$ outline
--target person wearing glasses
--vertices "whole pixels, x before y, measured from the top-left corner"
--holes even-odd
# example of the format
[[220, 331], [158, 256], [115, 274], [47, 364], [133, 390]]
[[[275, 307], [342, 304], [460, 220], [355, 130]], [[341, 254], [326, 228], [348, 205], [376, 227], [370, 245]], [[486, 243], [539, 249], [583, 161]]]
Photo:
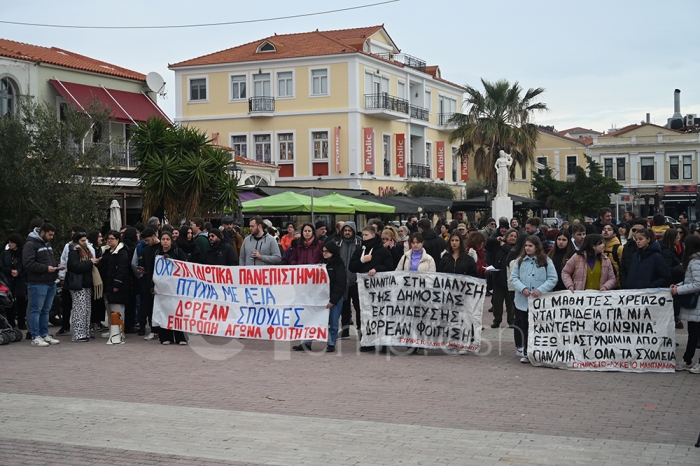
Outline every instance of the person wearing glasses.
[[223, 239], [222, 232], [218, 229], [214, 228], [208, 232], [208, 238], [210, 245], [205, 254], [205, 258], [204, 263], [207, 265], [230, 266], [239, 266], [239, 259], [234, 247], [231, 243]]
[[423, 236], [419, 233], [413, 233], [410, 237], [410, 244], [411, 248], [404, 254], [396, 268], [397, 272], [398, 271], [436, 272], [436, 265], [434, 259], [426, 251], [423, 247], [424, 243]]
[[638, 232], [647, 227], [647, 219], [639, 218], [632, 221], [629, 233], [629, 236], [623, 252], [619, 270], [620, 280], [620, 286], [624, 289], [632, 262], [633, 256], [638, 250], [635, 240], [635, 237]]
[[561, 277], [565, 287], [570, 291], [591, 290], [597, 290], [604, 291], [613, 289], [617, 282], [613, 265], [605, 252], [606, 243], [602, 235], [592, 234], [587, 236], [579, 250], [568, 260], [561, 273]]

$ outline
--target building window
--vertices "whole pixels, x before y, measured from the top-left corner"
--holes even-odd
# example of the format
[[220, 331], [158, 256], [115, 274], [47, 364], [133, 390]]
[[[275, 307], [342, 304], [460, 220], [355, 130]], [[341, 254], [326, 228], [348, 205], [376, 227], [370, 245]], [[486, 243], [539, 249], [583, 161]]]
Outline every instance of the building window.
[[15, 88], [12, 82], [7, 78], [2, 78], [0, 81], [0, 116], [7, 114], [12, 114], [15, 112], [16, 102], [16, 93]]
[[428, 113], [432, 113], [432, 93], [430, 90], [426, 90], [425, 93], [425, 108], [430, 112]]
[[275, 46], [271, 43], [266, 41], [266, 42], [261, 45], [258, 49], [258, 53], [265, 52], [274, 52], [276, 51]]
[[543, 167], [541, 168], [537, 167], [537, 169], [538, 175], [543, 176], [544, 174], [545, 169], [547, 166], [547, 157], [545, 156], [539, 156], [541, 157], [537, 157], [537, 163]]
[[247, 136], [244, 135], [240, 136], [231, 136], [231, 147], [233, 148], [234, 154], [243, 157], [247, 158]]
[[258, 162], [268, 163], [272, 163], [271, 156], [271, 135], [254, 135], [255, 153], [255, 160]]
[[243, 99], [247, 99], [246, 84], [246, 75], [231, 76], [231, 100]]
[[431, 166], [432, 154], [432, 144], [428, 142], [427, 142], [425, 146], [425, 164], [428, 168], [429, 167]]
[[281, 72], [277, 73], [278, 97], [291, 97], [294, 95], [293, 80], [293, 74], [290, 70], [286, 72]]
[[458, 175], [461, 168], [461, 161], [459, 157], [457, 148], [452, 147], [452, 181], [457, 182], [459, 177]]
[[196, 101], [200, 100], [202, 101], [207, 100], [207, 87], [206, 78], [199, 78], [195, 79], [190, 79], [190, 101]]
[[692, 157], [690, 156], [683, 156], [683, 179], [692, 179]]
[[271, 97], [270, 74], [268, 73], [259, 73], [253, 75], [254, 97]]
[[569, 176], [573, 176], [576, 174], [577, 158], [576, 156], [567, 156], [567, 168], [566, 175]]
[[527, 178], [527, 165], [526, 163], [521, 166], [521, 178], [524, 180], [528, 179]]
[[383, 135], [383, 172], [384, 176], [391, 176], [391, 137], [387, 135]]
[[646, 181], [654, 181], [654, 161], [653, 157], [642, 157], [641, 160], [641, 180]]
[[616, 176], [617, 181], [623, 181], [626, 179], [625, 160], [624, 158], [618, 158], [616, 162], [617, 162], [617, 178]]
[[328, 95], [328, 69], [316, 69], [311, 71], [312, 87], [312, 95]]
[[398, 81], [397, 86], [397, 97], [401, 99], [406, 99], [406, 87], [405, 82], [401, 81]]
[[669, 179], [672, 180], [678, 180], [679, 178], [679, 157], [677, 156], [673, 156], [669, 157]]
[[294, 161], [294, 152], [293, 133], [286, 133], [278, 135], [279, 153], [279, 161]]
[[604, 159], [604, 176], [608, 178], [613, 178], [613, 159]]
[[328, 148], [329, 144], [328, 137], [328, 132], [325, 131], [321, 132], [312, 132], [313, 152], [313, 159], [328, 159]]

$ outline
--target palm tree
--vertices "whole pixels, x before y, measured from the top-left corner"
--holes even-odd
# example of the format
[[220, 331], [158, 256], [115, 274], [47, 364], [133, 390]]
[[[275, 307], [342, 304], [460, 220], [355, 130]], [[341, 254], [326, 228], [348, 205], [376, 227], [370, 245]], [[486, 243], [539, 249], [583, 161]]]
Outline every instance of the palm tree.
[[533, 100], [544, 92], [544, 88], [530, 88], [521, 96], [523, 90], [517, 81], [512, 85], [505, 79], [493, 83], [482, 79], [484, 93], [469, 85], [465, 86], [467, 96], [465, 100], [466, 113], [457, 113], [449, 121], [458, 127], [450, 134], [449, 142], [460, 141], [458, 152], [462, 159], [473, 156], [477, 176], [485, 180], [488, 187], [492, 189], [496, 186], [497, 176], [494, 166], [500, 150], [510, 153], [515, 163], [510, 168], [511, 179], [514, 178], [516, 163], [522, 166], [533, 162], [536, 145], [539, 135], [537, 125], [530, 122], [533, 112], [547, 110], [547, 104]]

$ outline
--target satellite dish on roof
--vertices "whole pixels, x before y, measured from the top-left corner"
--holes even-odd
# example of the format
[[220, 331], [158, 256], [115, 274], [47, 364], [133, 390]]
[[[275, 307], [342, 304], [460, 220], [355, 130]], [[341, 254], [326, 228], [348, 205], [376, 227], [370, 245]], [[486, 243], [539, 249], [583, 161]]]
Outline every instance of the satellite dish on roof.
[[155, 93], [163, 95], [161, 94], [166, 84], [164, 80], [161, 75], [156, 72], [150, 72], [146, 77], [146, 83], [149, 90]]

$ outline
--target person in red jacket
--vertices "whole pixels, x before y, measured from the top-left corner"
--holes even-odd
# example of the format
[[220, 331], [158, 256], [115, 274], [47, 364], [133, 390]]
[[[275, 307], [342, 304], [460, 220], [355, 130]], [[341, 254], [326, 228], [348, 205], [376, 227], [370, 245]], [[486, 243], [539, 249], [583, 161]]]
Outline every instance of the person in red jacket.
[[316, 236], [315, 227], [310, 223], [305, 223], [302, 227], [301, 235], [302, 235], [292, 253], [291, 261], [291, 265], [317, 264], [321, 262], [322, 257], [321, 252], [321, 246], [322, 244]]

